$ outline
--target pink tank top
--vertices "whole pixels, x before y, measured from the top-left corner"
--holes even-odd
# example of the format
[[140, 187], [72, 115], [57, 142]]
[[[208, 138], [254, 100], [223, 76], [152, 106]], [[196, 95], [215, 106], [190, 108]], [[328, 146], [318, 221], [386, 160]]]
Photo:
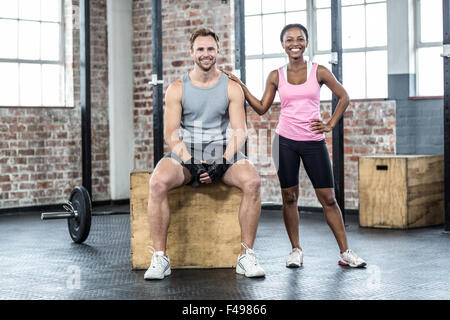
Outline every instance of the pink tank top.
[[287, 74], [285, 75], [282, 67], [278, 69], [279, 77], [278, 90], [281, 101], [281, 110], [278, 125], [275, 132], [286, 138], [298, 141], [319, 141], [325, 139], [324, 133], [317, 134], [312, 131], [310, 127], [313, 119], [321, 119], [320, 112], [320, 86], [317, 80], [316, 74], [318, 63], [313, 63], [308, 77], [305, 83], [298, 85], [294, 85], [287, 82]]

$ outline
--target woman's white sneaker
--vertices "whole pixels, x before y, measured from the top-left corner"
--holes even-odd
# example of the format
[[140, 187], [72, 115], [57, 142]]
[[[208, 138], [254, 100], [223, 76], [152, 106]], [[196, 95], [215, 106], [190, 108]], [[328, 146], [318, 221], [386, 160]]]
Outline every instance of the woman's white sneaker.
[[366, 266], [366, 262], [357, 255], [356, 253], [349, 249], [346, 250], [346, 251], [341, 254], [340, 255], [340, 259], [338, 262], [340, 265], [353, 267], [354, 268], [361, 268]]
[[303, 251], [298, 248], [294, 248], [291, 252], [287, 261], [286, 262], [286, 267], [291, 268], [295, 268], [299, 267], [303, 265]]
[[259, 264], [256, 254], [253, 250], [249, 248], [242, 242], [242, 246], [246, 249], [246, 253], [238, 256], [236, 269], [236, 273], [244, 275], [247, 277], [265, 277], [265, 272]]
[[164, 251], [156, 251], [151, 247], [148, 248], [153, 252], [153, 254], [150, 266], [144, 275], [144, 280], [158, 279], [162, 279], [166, 276], [170, 275], [171, 273], [170, 265], [170, 261], [168, 257], [164, 255]]

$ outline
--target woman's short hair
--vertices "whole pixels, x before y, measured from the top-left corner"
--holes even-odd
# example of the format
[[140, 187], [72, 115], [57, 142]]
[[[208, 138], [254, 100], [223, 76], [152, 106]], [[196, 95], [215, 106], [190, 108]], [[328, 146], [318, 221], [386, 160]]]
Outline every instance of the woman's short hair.
[[306, 28], [301, 24], [287, 24], [282, 30], [280, 36], [280, 42], [283, 42], [284, 34], [285, 36], [286, 31], [292, 28], [297, 28], [302, 29], [305, 34], [307, 42], [308, 40], [308, 32]]

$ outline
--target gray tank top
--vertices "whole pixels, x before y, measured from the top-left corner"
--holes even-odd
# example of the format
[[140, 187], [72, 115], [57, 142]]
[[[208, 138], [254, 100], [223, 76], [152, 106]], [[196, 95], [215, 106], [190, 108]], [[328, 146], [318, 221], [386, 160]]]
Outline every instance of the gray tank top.
[[217, 143], [224, 144], [228, 143], [227, 130], [229, 124], [228, 103], [229, 105], [228, 94], [228, 77], [223, 73], [217, 83], [213, 86], [204, 88], [193, 85], [187, 72], [182, 78], [182, 112], [180, 130], [180, 137], [186, 144], [204, 144]]

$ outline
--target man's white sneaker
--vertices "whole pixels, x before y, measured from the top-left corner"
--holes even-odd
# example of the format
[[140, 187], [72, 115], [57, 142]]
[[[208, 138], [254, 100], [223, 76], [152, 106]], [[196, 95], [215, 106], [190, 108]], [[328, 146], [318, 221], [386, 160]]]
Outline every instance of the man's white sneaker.
[[243, 242], [242, 245], [246, 250], [245, 254], [241, 254], [238, 256], [236, 269], [236, 273], [244, 275], [247, 277], [265, 277], [265, 272], [259, 264], [256, 254], [253, 249], [248, 248]]
[[292, 268], [296, 268], [302, 266], [303, 264], [303, 251], [298, 248], [294, 248], [291, 252], [287, 261], [286, 262], [286, 267]]
[[163, 251], [155, 251], [153, 247], [148, 247], [153, 254], [150, 266], [144, 275], [144, 280], [158, 279], [162, 279], [166, 276], [170, 275], [171, 273], [170, 265], [170, 261], [168, 257], [164, 256]]
[[353, 267], [354, 268], [361, 268], [366, 266], [366, 262], [357, 255], [356, 253], [349, 249], [346, 250], [346, 251], [341, 254], [340, 255], [340, 259], [338, 262], [340, 265]]

